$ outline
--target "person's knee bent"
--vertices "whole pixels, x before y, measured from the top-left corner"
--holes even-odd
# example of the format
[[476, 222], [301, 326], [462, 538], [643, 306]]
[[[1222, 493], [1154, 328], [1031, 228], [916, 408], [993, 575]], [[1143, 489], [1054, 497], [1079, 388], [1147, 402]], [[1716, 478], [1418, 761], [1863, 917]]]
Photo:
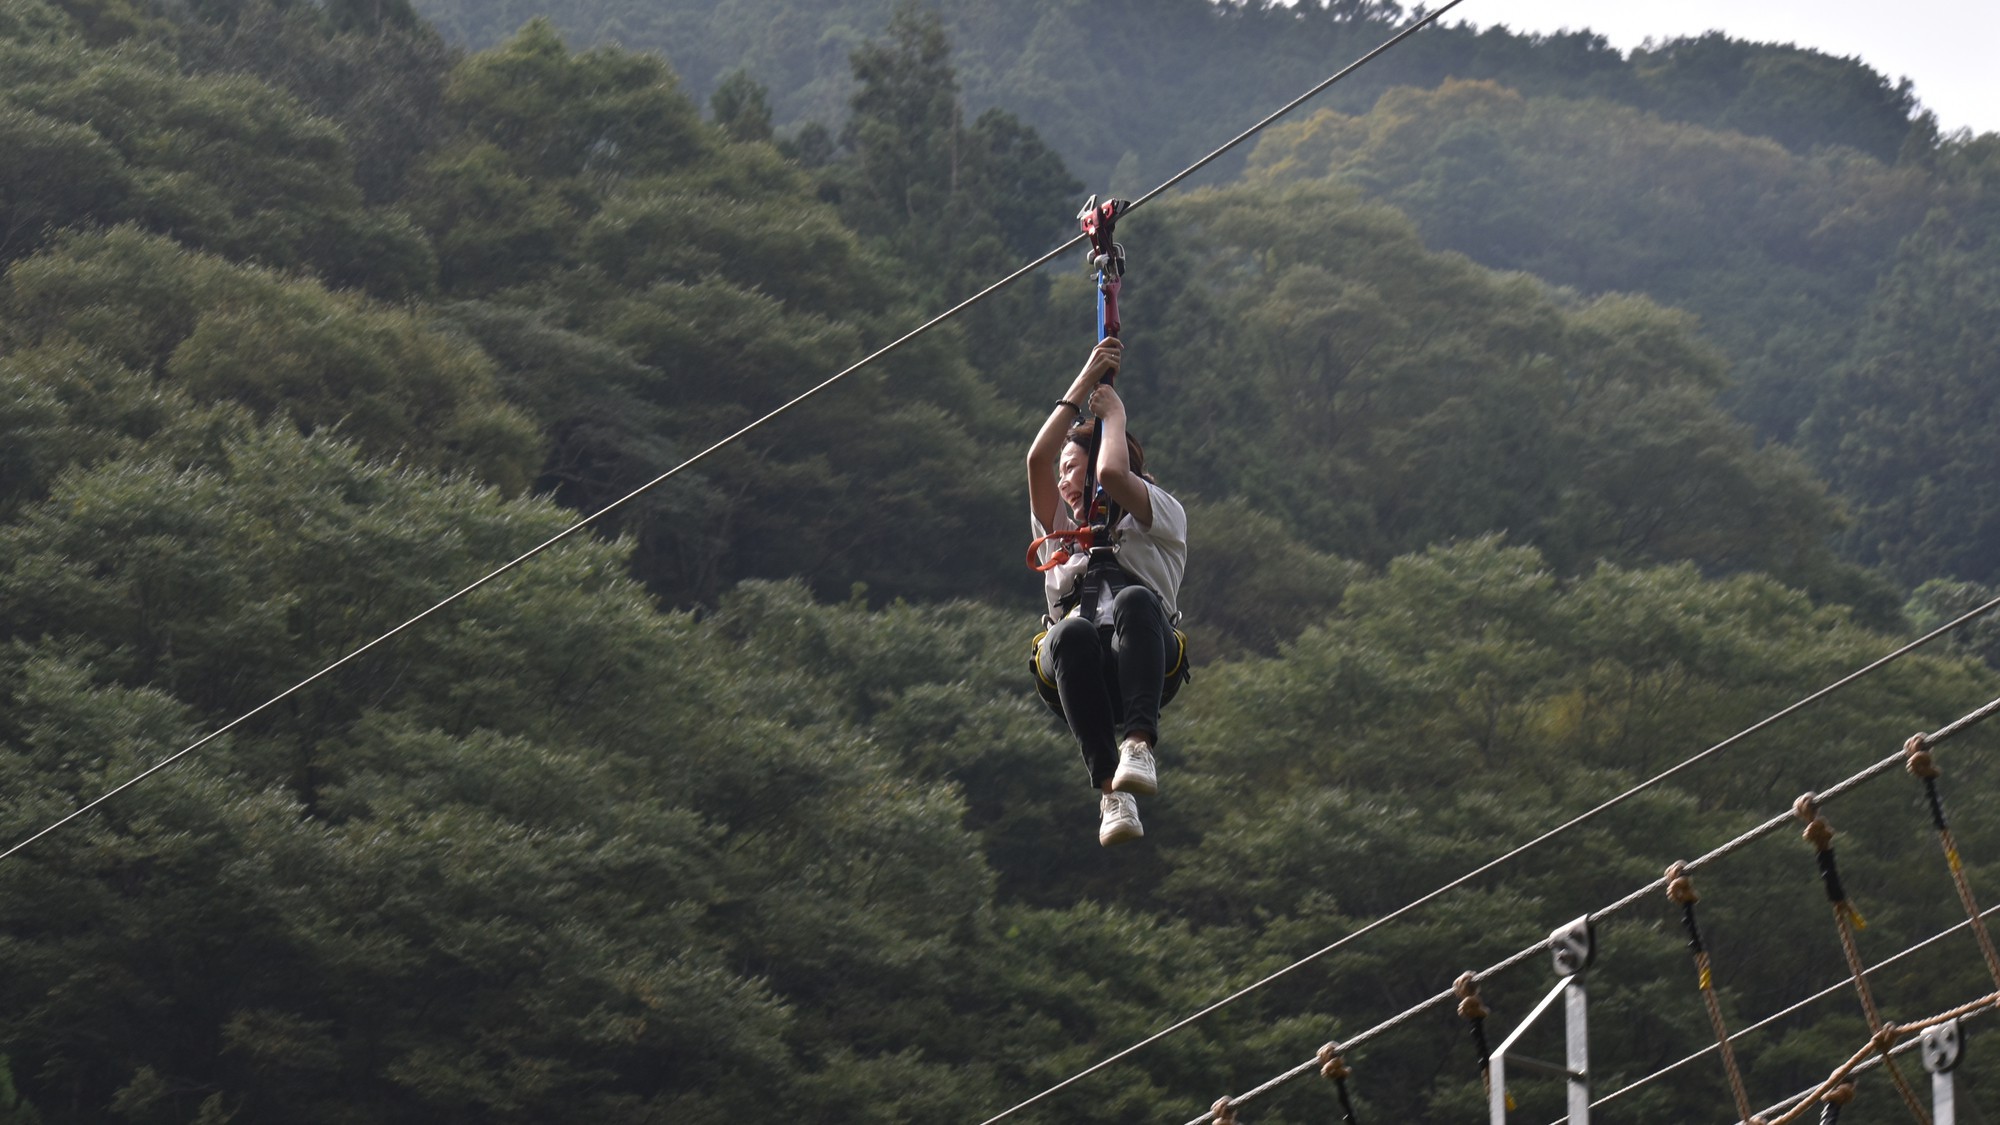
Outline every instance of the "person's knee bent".
[[1052, 657], [1097, 651], [1100, 647], [1096, 627], [1080, 617], [1069, 617], [1050, 628], [1047, 643]]
[[1164, 623], [1165, 613], [1163, 603], [1155, 592], [1146, 586], [1135, 584], [1124, 587], [1115, 596], [1113, 604], [1114, 620], [1123, 619], [1127, 614], [1136, 613], [1152, 614]]

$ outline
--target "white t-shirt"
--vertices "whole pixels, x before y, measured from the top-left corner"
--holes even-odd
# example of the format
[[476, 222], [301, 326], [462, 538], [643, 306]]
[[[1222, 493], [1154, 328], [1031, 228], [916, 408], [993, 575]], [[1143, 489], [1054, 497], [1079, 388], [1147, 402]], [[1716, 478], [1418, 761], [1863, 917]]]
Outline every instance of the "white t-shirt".
[[[1152, 482], [1142, 481], [1150, 493], [1153, 519], [1150, 528], [1142, 528], [1133, 514], [1125, 513], [1112, 531], [1112, 548], [1121, 567], [1160, 597], [1170, 623], [1179, 621], [1178, 593], [1185, 569], [1187, 550], [1187, 516], [1181, 503]], [[1059, 542], [1042, 545], [1038, 561], [1045, 563], [1056, 550], [1068, 545], [1075, 554], [1067, 563], [1044, 572], [1046, 600], [1050, 619], [1059, 621], [1063, 617], [1062, 603], [1072, 592], [1087, 563], [1087, 553], [1074, 551], [1074, 544]], [[1032, 536], [1037, 539], [1053, 530], [1070, 530], [1077, 526], [1065, 507], [1059, 505], [1054, 529], [1045, 528], [1031, 513]], [[1099, 624], [1110, 624], [1111, 598], [1099, 601]]]

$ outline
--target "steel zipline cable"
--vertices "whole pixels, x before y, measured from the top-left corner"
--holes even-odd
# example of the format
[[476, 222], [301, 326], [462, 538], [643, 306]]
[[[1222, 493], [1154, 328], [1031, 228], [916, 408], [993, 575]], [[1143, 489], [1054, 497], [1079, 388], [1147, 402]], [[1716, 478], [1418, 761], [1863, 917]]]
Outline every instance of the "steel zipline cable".
[[[1080, 233], [844, 369], [808, 389], [597, 510], [276, 695], [105, 792], [0, 853], [0, 862], [5, 860], [267, 710], [517, 568], [713, 454], [1002, 289], [1047, 264], [1086, 238]], [[1465, 0], [1452, 0], [1405, 28], [1345, 68], [1315, 86], [1134, 201], [1125, 213], [1144, 204], [1244, 142], [1295, 108], [1424, 27], [1429, 26]]]

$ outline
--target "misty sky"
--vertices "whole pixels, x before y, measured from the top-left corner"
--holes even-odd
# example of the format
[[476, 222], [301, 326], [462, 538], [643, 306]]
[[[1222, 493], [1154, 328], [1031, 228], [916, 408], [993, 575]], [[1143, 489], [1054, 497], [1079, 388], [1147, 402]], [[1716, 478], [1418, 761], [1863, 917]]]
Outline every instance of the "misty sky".
[[1841, 56], [1857, 56], [1894, 80], [1908, 76], [1922, 105], [1934, 111], [1947, 132], [1968, 126], [1977, 132], [2000, 131], [2000, 3], [1995, 0], [1904, 0], [1896, 5], [1858, 0], [1575, 0], [1466, 0], [1446, 17], [1483, 27], [1501, 23], [1522, 32], [1588, 28], [1627, 49], [1650, 37], [1668, 38], [1719, 29], [1734, 37], [1763, 42], [1789, 42]]

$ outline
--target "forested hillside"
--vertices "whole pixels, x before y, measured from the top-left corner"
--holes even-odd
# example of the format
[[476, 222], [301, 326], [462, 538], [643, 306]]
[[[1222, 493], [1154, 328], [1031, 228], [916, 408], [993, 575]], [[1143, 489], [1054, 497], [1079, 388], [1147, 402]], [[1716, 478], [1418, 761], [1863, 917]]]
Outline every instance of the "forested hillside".
[[[1141, 191], [1388, 37], [1409, 6], [1385, 0], [1337, 0], [1293, 5], [1176, 0], [1033, 0], [943, 0], [933, 5], [960, 50], [969, 106], [1000, 106], [1034, 123], [1079, 174], [1127, 195]], [[1888, 160], [1930, 126], [1912, 121], [1913, 93], [1856, 62], [1782, 46], [1747, 44], [1716, 36], [1670, 43], [1625, 57], [1588, 32], [1541, 37], [1458, 26], [1439, 29], [1395, 52], [1328, 95], [1339, 108], [1359, 111], [1396, 85], [1434, 86], [1447, 77], [1497, 79], [1531, 94], [1603, 98], [1689, 122], [1768, 135], [1797, 150], [1840, 143]], [[570, 0], [540, 5], [513, 0], [423, 0], [417, 7], [453, 40], [481, 47], [495, 44], [532, 17], [545, 16], [576, 41], [664, 53], [693, 89], [706, 95], [737, 69], [776, 93], [773, 106], [781, 126], [813, 121], [838, 126], [855, 81], [848, 54], [889, 25], [900, 0], [663, 0]]]
[[1991, 386], [1996, 375], [1989, 245], [1994, 213], [1994, 136], [1950, 138], [1892, 164], [1840, 146], [1796, 154], [1766, 139], [1690, 126], [1598, 102], [1526, 97], [1493, 83], [1447, 83], [1432, 91], [1394, 91], [1364, 117], [1326, 111], [1278, 128], [1258, 147], [1248, 181], [1262, 186], [1329, 181], [1357, 188], [1411, 216], [1430, 245], [1452, 248], [1495, 268], [1523, 270], [1584, 293], [1641, 292], [1699, 315], [1703, 333], [1733, 360], [1723, 400], [1764, 437], [1795, 443], [1856, 516], [1844, 542], [1849, 555], [1913, 585], [1940, 573], [1990, 583], [2000, 570], [1987, 502], [1974, 482], [1991, 475]]
[[[1122, 388], [1153, 469], [1190, 509], [1188, 625], [1199, 653], [1163, 746], [1143, 844], [1101, 850], [1075, 745], [1026, 689], [1037, 585], [1017, 564], [1022, 449], [1090, 344], [1090, 288], [1077, 263], [1050, 269], [824, 393], [0, 863], [0, 1119], [8, 1122], [977, 1122], [1293, 961], [1986, 600], [1994, 541], [1981, 470], [1992, 363], [1992, 138], [1938, 140], [1897, 90], [1854, 63], [1715, 39], [1622, 58], [1588, 38], [1426, 31], [1334, 108], [1270, 137], [1237, 179], [1157, 201], [1125, 221], [1132, 256]], [[1385, 6], [754, 5], [527, 15], [395, 2], [0, 0], [0, 845], [13, 846], [812, 385], [1065, 235], [1087, 179], [1079, 91], [1264, 51], [1273, 87], [1352, 55], [1400, 18]], [[1991, 627], [1890, 667], [1438, 905], [1352, 944], [1026, 1113], [1019, 1120], [1183, 1120], [1526, 945], [2000, 693]], [[1723, 1004], [1737, 1027], [1841, 979], [1810, 850], [1766, 839], [1701, 875]], [[1663, 897], [1606, 926], [1593, 985], [1599, 1089], [1610, 1091], [1702, 1046], [1708, 1033], [1675, 914]], [[1950, 923], [1957, 908], [1913, 781], [1882, 779], [1830, 808], [1872, 961]], [[1462, 1024], [1440, 1010], [1352, 1057], [1366, 1120], [1461, 1122], [1477, 1115], [1482, 1091]], [[1828, 1001], [1739, 1047], [1767, 1102], [1823, 1077], [1867, 1029]], [[1992, 735], [1940, 752], [1974, 886], [2000, 886]], [[1911, 1018], [1980, 994], [1969, 941], [1879, 981], [1885, 1007]], [[1212, 114], [1232, 113], [1266, 92], [1201, 70], [1202, 115], [1161, 110], [1146, 162], [1213, 141]], [[1717, 1068], [1627, 1098], [1620, 1120], [1661, 1123], [1728, 1119]], [[1510, 1023], [1549, 984], [1541, 961], [1484, 983], [1486, 1001]], [[1297, 1084], [1256, 1105], [1260, 1123], [1326, 1120], [1324, 1086]], [[1132, 45], [1096, 72], [1074, 63], [1079, 20], [1131, 29]], [[1779, 114], [1770, 85], [1845, 90]], [[1522, 1082], [1521, 1113], [1560, 1113], [1555, 1088]], [[660, 56], [637, 22], [710, 53]], [[1894, 1108], [1872, 1078], [1855, 1112]]]

